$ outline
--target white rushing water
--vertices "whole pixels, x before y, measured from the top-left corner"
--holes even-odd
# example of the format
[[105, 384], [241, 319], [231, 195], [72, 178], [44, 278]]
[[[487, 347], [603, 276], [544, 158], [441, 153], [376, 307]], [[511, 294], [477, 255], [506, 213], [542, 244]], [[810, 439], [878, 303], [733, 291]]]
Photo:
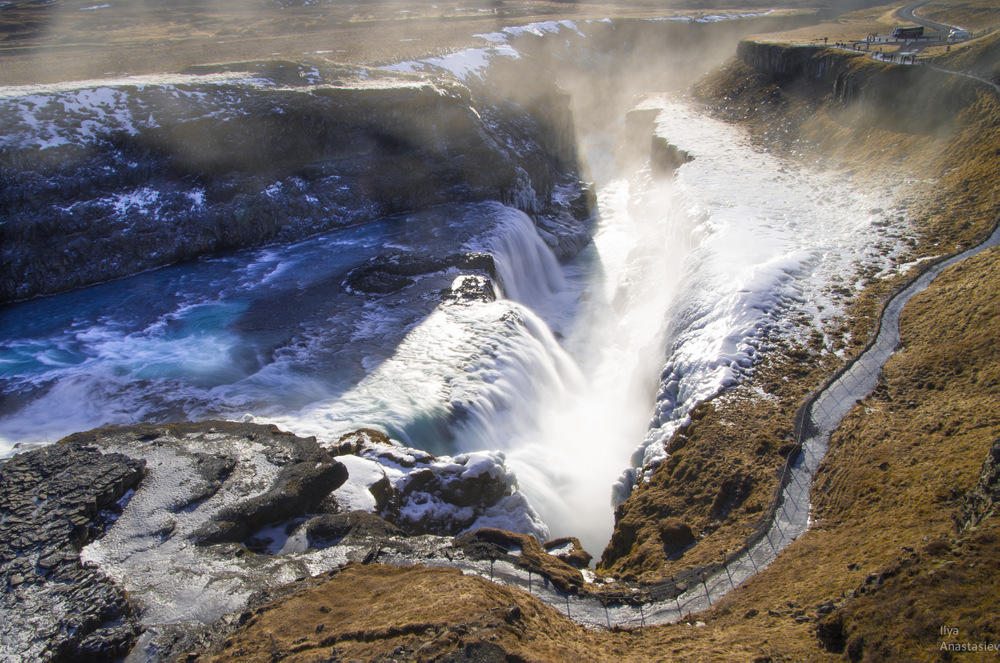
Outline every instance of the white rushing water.
[[[888, 266], [895, 239], [878, 237], [881, 203], [851, 189], [849, 180], [785, 167], [780, 160], [754, 149], [739, 130], [706, 118], [685, 105], [665, 103], [658, 131], [696, 158], [665, 180], [655, 180], [645, 168], [631, 178], [607, 181], [599, 189], [600, 220], [592, 246], [570, 264], [560, 268], [524, 214], [498, 205], [477, 208], [484, 228], [465, 239], [465, 249], [493, 252], [507, 297], [491, 303], [437, 305], [431, 293], [454, 277], [436, 276], [405, 297], [338, 296], [298, 318], [293, 304], [280, 328], [240, 322], [291, 289], [308, 291], [348, 253], [357, 263], [386, 245], [404, 248], [438, 240], [443, 233], [389, 224], [330, 235], [284, 249], [270, 249], [150, 274], [6, 310], [3, 364], [8, 398], [22, 402], [0, 416], [0, 435], [7, 451], [17, 442], [52, 441], [75, 430], [153, 419], [250, 416], [328, 442], [362, 426], [380, 428], [402, 443], [442, 454], [501, 449], [522, 490], [554, 535], [578, 535], [590, 551], [601, 551], [612, 530], [612, 485], [618, 480], [618, 497], [627, 493], [638, 469], [662, 459], [665, 441], [694, 405], [746, 374], [773, 334], [801, 337], [839, 309], [825, 289], [833, 275], [852, 272], [856, 263]], [[445, 210], [438, 222], [451, 229], [468, 218]]]
[[826, 333], [827, 323], [842, 313], [842, 299], [862, 285], [849, 279], [863, 267], [877, 274], [892, 268], [904, 245], [903, 229], [885, 222], [900, 215], [890, 190], [877, 194], [855, 188], [849, 176], [803, 168], [755, 148], [742, 130], [709, 118], [689, 106], [664, 99], [646, 101], [647, 106], [660, 108], [657, 133], [695, 157], [676, 172], [675, 196], [691, 226], [692, 248], [686, 258], [680, 287], [667, 319], [667, 362], [663, 368], [653, 421], [636, 458], [646, 466], [664, 458], [663, 445], [693, 406], [751, 371], [757, 356], [779, 339], [805, 341], [812, 332]]
[[[879, 272], [890, 267], [903, 242], [891, 191], [876, 195], [856, 190], [849, 177], [802, 168], [755, 148], [741, 130], [709, 118], [693, 108], [665, 97], [647, 99], [641, 107], [661, 109], [656, 132], [695, 158], [666, 180], [653, 180], [648, 170], [621, 174], [597, 141], [579, 140], [599, 147], [589, 158], [591, 171], [613, 175], [599, 187], [600, 223], [588, 256], [587, 282], [571, 279], [569, 290], [580, 293], [573, 326], [561, 330], [564, 344], [581, 369], [578, 380], [552, 382], [563, 389], [547, 391], [534, 419], [495, 428], [492, 443], [506, 449], [508, 464], [516, 470], [521, 487], [556, 536], [576, 534], [593, 553], [603, 549], [613, 528], [611, 502], [623, 500], [648, 469], [665, 458], [665, 444], [694, 406], [751, 373], [758, 357], [777, 341], [804, 341], [816, 330], [832, 348], [827, 323], [842, 313], [841, 301], [860, 285], [849, 280], [861, 268]], [[548, 22], [483, 36], [494, 45], [393, 67], [405, 71], [445, 71], [473, 84], [487, 79], [491, 60], [521, 57], [510, 40], [527, 34], [572, 44], [584, 24]], [[546, 317], [545, 307], [536, 301], [535, 312]], [[615, 484], [611, 496], [604, 487]]]
[[842, 293], [829, 287], [862, 266], [889, 270], [904, 238], [884, 223], [892, 205], [891, 192], [879, 197], [855, 189], [849, 177], [796, 168], [754, 147], [741, 130], [705, 116], [690, 106], [664, 98], [646, 100], [645, 107], [660, 108], [657, 132], [695, 157], [671, 178], [655, 180], [644, 167], [629, 180], [614, 179], [599, 187], [600, 222], [591, 249], [582, 259], [591, 263], [583, 284], [571, 276], [569, 289], [581, 292], [574, 325], [564, 330], [564, 344], [579, 365], [580, 378], [546, 394], [533, 421], [494, 429], [523, 490], [556, 536], [577, 535], [591, 552], [602, 551], [613, 529], [612, 499], [622, 500], [643, 470], [665, 458], [664, 444], [694, 406], [751, 373], [758, 357], [780, 339], [806, 341], [812, 331], [824, 331], [826, 322], [841, 314]]
[[[0, 312], [0, 453], [10, 453], [18, 443], [50, 443], [67, 434], [109, 424], [218, 417], [268, 422], [328, 444], [361, 426], [382, 429], [399, 443], [443, 455], [497, 450], [532, 506], [505, 522], [540, 536], [578, 536], [590, 552], [599, 554], [612, 533], [614, 500], [623, 499], [645, 470], [665, 458], [664, 444], [694, 406], [752, 372], [756, 359], [778, 339], [802, 339], [840, 313], [840, 298], [829, 288], [860, 268], [889, 269], [902, 239], [883, 218], [896, 215], [889, 191], [881, 199], [855, 189], [848, 177], [794, 167], [754, 147], [743, 132], [666, 97], [646, 99], [644, 107], [660, 109], [657, 132], [695, 158], [667, 178], [653, 178], [648, 165], [598, 183], [599, 218], [593, 243], [568, 265], [559, 266], [525, 214], [496, 203], [442, 208], [325, 235], [305, 242], [176, 266], [93, 288], [7, 307]], [[408, 252], [443, 246], [493, 254], [504, 294], [493, 302], [441, 303], [439, 292], [454, 285], [455, 270], [428, 275], [398, 293], [382, 296], [353, 295], [342, 287], [346, 273], [387, 249]], [[517, 58], [500, 33], [489, 37], [494, 46], [447, 60], [399, 65], [410, 72], [439, 67], [481, 79], [492, 57]], [[538, 28], [539, 34], [577, 32], [575, 25], [559, 23]], [[594, 172], [615, 172], [595, 154], [590, 156]]]

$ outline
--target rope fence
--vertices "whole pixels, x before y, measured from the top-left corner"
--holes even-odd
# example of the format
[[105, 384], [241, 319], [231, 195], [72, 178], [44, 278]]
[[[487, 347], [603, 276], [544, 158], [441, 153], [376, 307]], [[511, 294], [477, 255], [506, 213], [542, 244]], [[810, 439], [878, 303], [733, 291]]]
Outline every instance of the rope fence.
[[813, 479], [827, 451], [831, 434], [850, 410], [876, 388], [884, 364], [899, 345], [899, 316], [911, 297], [924, 289], [948, 267], [976, 253], [1000, 244], [1000, 222], [998, 218], [991, 233], [976, 246], [951, 256], [943, 256], [926, 263], [882, 305], [876, 326], [863, 350], [844, 364], [807, 398], [797, 411], [794, 426], [795, 446], [783, 465], [774, 497], [766, 514], [742, 546], [716, 563], [678, 573], [670, 582], [641, 588], [607, 586], [604, 594], [573, 594], [559, 590], [545, 575], [534, 574], [509, 561], [497, 559], [484, 560], [458, 559], [421, 561], [461, 568], [500, 583], [517, 586], [564, 612], [567, 617], [585, 625], [613, 629], [642, 629], [649, 625], [676, 622], [707, 608], [774, 561], [780, 552], [808, 529]]

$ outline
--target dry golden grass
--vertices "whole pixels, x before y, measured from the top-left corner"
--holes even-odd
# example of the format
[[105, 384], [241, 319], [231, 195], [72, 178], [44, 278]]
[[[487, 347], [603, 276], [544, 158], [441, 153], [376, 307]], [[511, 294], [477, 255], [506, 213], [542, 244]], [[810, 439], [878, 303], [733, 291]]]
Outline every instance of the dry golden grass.
[[[728, 639], [766, 633], [771, 655], [799, 659], [804, 646], [812, 659], [822, 654], [815, 625], [842, 635], [842, 645], [852, 659], [938, 660], [939, 626], [959, 627], [962, 637], [1000, 643], [995, 593], [980, 589], [997, 583], [995, 523], [991, 518], [970, 533], [956, 534], [952, 522], [959, 501], [974, 485], [990, 444], [1000, 436], [1000, 358], [996, 335], [1000, 303], [1000, 253], [993, 250], [953, 268], [909, 304], [902, 323], [903, 351], [887, 364], [881, 389], [852, 412], [838, 431], [814, 487], [815, 526], [770, 567], [705, 615]], [[907, 134], [864, 121], [864, 117], [812, 93], [799, 98], [736, 64], [730, 70], [701, 86], [706, 97], [727, 99], [720, 109], [742, 122], [772, 148], [821, 155], [837, 167], [890, 173], [892, 177], [936, 178], [937, 186], [916, 188], [919, 237], [911, 256], [941, 255], [972, 244], [991, 230], [999, 214], [1000, 108], [996, 95], [984, 91], [959, 117], [953, 134]], [[866, 338], [880, 303], [898, 280], [874, 282], [855, 300], [849, 327], [855, 340]], [[948, 562], [949, 572], [939, 573], [943, 549], [970, 566]], [[856, 58], [855, 66], [874, 69], [881, 65]], [[821, 605], [834, 610], [829, 618], [819, 616]], [[723, 403], [719, 416], [728, 417], [729, 409]], [[773, 131], [782, 122], [786, 131]]]
[[995, 32], [987, 36], [973, 41], [959, 48], [952, 49], [950, 53], [944, 54], [938, 53], [939, 57], [933, 60], [933, 64], [957, 71], [969, 72], [997, 83], [1000, 79], [1000, 32]]
[[[670, 456], [654, 473], [649, 483], [640, 484], [616, 514], [616, 529], [598, 570], [626, 579], [654, 581], [695, 567], [720, 562], [724, 555], [741, 547], [768, 510], [778, 485], [778, 475], [794, 445], [793, 424], [796, 412], [808, 393], [841, 363], [823, 344], [822, 336], [815, 335], [809, 348], [785, 346], [758, 366], [752, 385], [742, 385], [718, 399], [702, 404], [692, 414], [693, 423], [674, 436], [667, 448]], [[663, 524], [678, 521], [689, 526], [698, 542], [681, 555], [672, 544], [672, 530], [663, 531]]]
[[[558, 611], [525, 594], [452, 569], [413, 567], [401, 568], [350, 564], [317, 582], [311, 581], [293, 595], [256, 612], [236, 636], [227, 641], [212, 661], [317, 661], [339, 656], [339, 660], [371, 660], [380, 655], [405, 660], [438, 660], [448, 653], [482, 642], [503, 646], [503, 650], [533, 660], [558, 660], [564, 656], [592, 660], [594, 634], [565, 619]], [[538, 639], [533, 632], [546, 635]]]
[[994, 0], [936, 0], [915, 11], [920, 16], [938, 22], [958, 26], [967, 30], [975, 32], [1000, 27], [1000, 8]]
[[895, 27], [909, 24], [896, 16], [896, 11], [903, 3], [873, 7], [852, 12], [813, 25], [778, 33], [755, 35], [755, 39], [793, 45], [800, 45], [858, 41], [863, 40], [870, 34], [887, 35]]
[[[845, 14], [818, 24], [780, 33], [755, 35], [755, 39], [791, 45], [814, 45], [861, 41], [871, 34], [885, 35], [891, 33], [893, 28], [911, 23], [897, 17], [896, 12], [905, 2], [869, 8]], [[1000, 27], [1000, 8], [994, 0], [936, 0], [916, 10], [918, 15], [937, 22], [958, 26], [973, 32], [992, 30]], [[958, 53], [974, 48], [982, 39], [977, 39], [970, 42], [948, 46], [927, 47], [921, 54], [925, 57], [941, 56]], [[899, 49], [895, 45], [887, 44], [879, 47], [883, 52], [891, 53]]]

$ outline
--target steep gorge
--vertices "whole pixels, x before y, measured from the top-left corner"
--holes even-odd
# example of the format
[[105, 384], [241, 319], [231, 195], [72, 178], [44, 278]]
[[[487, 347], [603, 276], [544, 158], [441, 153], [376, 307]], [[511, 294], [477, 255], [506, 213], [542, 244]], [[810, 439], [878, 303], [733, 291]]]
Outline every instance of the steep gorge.
[[[831, 454], [818, 475], [813, 529], [785, 551], [773, 565], [700, 616], [704, 627], [665, 626], [629, 633], [579, 632], [517, 591], [493, 599], [519, 608], [507, 620], [448, 618], [421, 636], [384, 634], [376, 646], [343, 632], [336, 651], [371, 656], [378, 652], [465, 652], [487, 640], [509, 655], [544, 658], [571, 651], [581, 658], [635, 660], [670, 654], [698, 660], [742, 658], [860, 660], [893, 657], [935, 661], [944, 644], [997, 642], [996, 599], [981, 591], [995, 582], [996, 523], [990, 516], [970, 523], [964, 514], [990, 490], [997, 425], [996, 362], [990, 311], [997, 311], [994, 249], [954, 268], [914, 300], [903, 319], [901, 352], [889, 362], [877, 391], [857, 407], [834, 438]], [[852, 106], [837, 96], [833, 77], [817, 90], [816, 80], [776, 76], [764, 66], [736, 62], [699, 86], [700, 98], [756, 133], [763, 147], [827, 159], [841, 167], [854, 168], [869, 187], [888, 177], [935, 178], [936, 186], [913, 190], [919, 223], [912, 244], [913, 258], [945, 254], [974, 242], [994, 227], [997, 215], [995, 142], [998, 105], [993, 93], [954, 79], [944, 89], [963, 88], [969, 103], [935, 119], [954, 129], [951, 133], [927, 132], [923, 118], [914, 126], [886, 120], [877, 105]], [[766, 458], [785, 439], [800, 400], [836, 366], [807, 348], [790, 348], [781, 356], [772, 356], [746, 387], [703, 405], [671, 443], [672, 457], [620, 510], [615, 538], [638, 535], [615, 560], [616, 571], [654, 578], [719, 559], [719, 553], [740, 544], [758, 509], [739, 508], [675, 562], [666, 562], [672, 540], [684, 545], [682, 530], [663, 516], [671, 502], [687, 506], [691, 523], [710, 522], [719, 497], [740, 494], [740, 483], [713, 489], [705, 480], [723, 480], [719, 472], [688, 475], [685, 481], [670, 481], [670, 475], [694, 456], [705, 467], [760, 467], [759, 478], [770, 475]], [[868, 337], [880, 300], [907, 275], [898, 274], [886, 279], [868, 279], [840, 333], [847, 353], [854, 354]], [[423, 581], [421, 569], [402, 569], [375, 579], [369, 570], [359, 568], [296, 594], [307, 605], [327, 592], [350, 592], [372, 582], [389, 589]], [[266, 651], [260, 628], [284, 634], [282, 601], [259, 613], [260, 629], [249, 625], [219, 658]], [[916, 96], [934, 95], [940, 81], [936, 73], [922, 79], [919, 70], [905, 75]], [[384, 623], [401, 623], [419, 607], [379, 603], [389, 614]], [[855, 63], [854, 86], [866, 86], [865, 62], [834, 52], [829, 59]], [[765, 480], [753, 495], [758, 505], [769, 500], [774, 484]], [[474, 629], [455, 643], [444, 635], [464, 623]], [[767, 46], [796, 60], [795, 49]], [[882, 65], [872, 65], [881, 76], [895, 76]], [[752, 394], [756, 387], [772, 395], [764, 399]]]
[[296, 239], [442, 203], [498, 200], [575, 228], [563, 251], [577, 250], [585, 239], [586, 199], [575, 210], [560, 209], [551, 197], [556, 184], [575, 185], [579, 176], [572, 143], [572, 120], [549, 81], [534, 77], [518, 90], [523, 106], [508, 104], [489, 108], [457, 81], [432, 82], [381, 72], [283, 62], [196, 68], [168, 83], [132, 81], [93, 88], [62, 89], [1, 101], [0, 119], [6, 145], [2, 165], [3, 301], [13, 301], [116, 278], [185, 259]]
[[[746, 123], [765, 147], [840, 161], [837, 165], [859, 169], [865, 185], [875, 184], [900, 158], [913, 156], [921, 177], [938, 177], [939, 189], [920, 199], [923, 235], [914, 239], [912, 258], [936, 255], [972, 241], [992, 225], [996, 207], [990, 136], [997, 115], [995, 99], [962, 81], [912, 73], [842, 55], [746, 43], [739, 48], [743, 59], [700, 86], [700, 97], [724, 115]], [[471, 633], [452, 630], [452, 622], [378, 631], [381, 626], [323, 636], [341, 652], [370, 656], [395, 650], [416, 657], [420, 633], [435, 629], [435, 654], [459, 651], [492, 633], [503, 651], [533, 656], [576, 639], [591, 643], [595, 650], [637, 660], [668, 648], [703, 658], [723, 651], [813, 658], [823, 654], [810, 628], [832, 611], [821, 630], [827, 649], [846, 648], [852, 657], [873, 646], [864, 610], [836, 596], [858, 584], [864, 572], [892, 563], [895, 546], [918, 547], [923, 531], [919, 522], [900, 532], [882, 521], [886, 533], [858, 552], [857, 568], [845, 574], [834, 559], [865, 532], [872, 509], [853, 512], [845, 506], [878, 492], [869, 476], [859, 499], [838, 498], [838, 505], [818, 500], [819, 519], [843, 519], [844, 528], [820, 526], [763, 575], [748, 584], [707, 615], [709, 629], [649, 629], [644, 636], [578, 633], [549, 608], [523, 607], [493, 616], [482, 614]], [[789, 347], [765, 360], [751, 381], [698, 409], [668, 445], [671, 456], [619, 509], [616, 535], [601, 564], [620, 577], [655, 580], [719, 559], [720, 554], [739, 545], [775, 491], [774, 469], [783, 463], [789, 431], [799, 401], [835, 367], [836, 358], [819, 352], [819, 340], [814, 347]], [[974, 440], [961, 449], [943, 445], [925, 456], [931, 459], [951, 454], [948, 468], [927, 480], [915, 470], [897, 479], [935, 496], [929, 508], [945, 513], [963, 498], [965, 486], [955, 489], [955, 477], [976, 474], [997, 420], [987, 413]], [[946, 378], [927, 388], [926, 373], [941, 363], [929, 349], [904, 339], [923, 363], [920, 382], [890, 393], [892, 401], [914, 403], [934, 420], [938, 400], [965, 388]], [[849, 353], [865, 341], [878, 301], [903, 277], [868, 280], [868, 288], [856, 298], [854, 316], [839, 330]], [[973, 288], [975, 282], [993, 283], [989, 256], [968, 268], [961, 282], [976, 294], [951, 303], [971, 309], [996, 310], [989, 288]], [[911, 90], [935, 112], [934, 121], [898, 110], [879, 90], [895, 85]], [[390, 590], [421, 579], [422, 570], [353, 571], [330, 577], [331, 588], [341, 582], [350, 592], [352, 576], [377, 573]], [[992, 413], [996, 397], [986, 375], [961, 394], [977, 403], [969, 407]], [[443, 582], [433, 590], [461, 604], [461, 592], [498, 592], [504, 605], [524, 603], [493, 589], [471, 589]], [[880, 467], [866, 460], [862, 467], [842, 465], [835, 455], [826, 471], [833, 478]], [[400, 604], [381, 617], [389, 623], [409, 623], [411, 606]], [[260, 641], [258, 652], [266, 656], [289, 645], [289, 640]], [[962, 375], [978, 352], [956, 356], [954, 375]], [[943, 314], [918, 335], [933, 339], [935, 325], [944, 326], [956, 313]], [[932, 288], [927, 294], [932, 310], [953, 297]], [[958, 546], [951, 540], [921, 554], [934, 559]], [[990, 545], [990, 520], [976, 535], [976, 546]], [[860, 435], [871, 444], [884, 433], [878, 425]], [[904, 454], [885, 460], [889, 469], [909, 462]], [[243, 640], [235, 640], [241, 658], [252, 653]], [[891, 580], [897, 572], [888, 572], [866, 586]], [[933, 533], [946, 540], [949, 529], [939, 524]], [[253, 640], [256, 617], [246, 625], [247, 638]], [[976, 623], [977, 633], [992, 634], [992, 626]], [[955, 173], [976, 172], [976, 179], [960, 179]], [[952, 428], [961, 429], [965, 417], [956, 415]], [[858, 166], [875, 152], [882, 160]], [[971, 217], [966, 224], [955, 218], [960, 212]], [[974, 329], [990, 329], [987, 322], [976, 322]], [[826, 149], [837, 142], [847, 147]]]
[[[698, 84], [697, 96], [724, 119], [747, 126], [763, 147], [799, 158], [818, 158], [833, 167], [851, 170], [860, 187], [877, 187], [891, 181], [912, 180], [911, 209], [917, 213], [916, 236], [909, 240], [911, 260], [947, 254], [981, 241], [994, 227], [998, 201], [989, 182], [998, 177], [992, 143], [995, 101], [987, 87], [972, 80], [920, 67], [893, 67], [858, 55], [810, 47], [789, 47], [776, 42], [742, 41], [737, 60]], [[774, 496], [778, 481], [774, 473], [792, 448], [792, 425], [803, 398], [837, 368], [843, 359], [822, 352], [823, 338], [817, 335], [804, 347], [790, 347], [767, 358], [753, 382], [769, 396], [763, 399], [737, 389], [733, 394], [703, 405], [669, 443], [670, 460], [618, 510], [616, 533], [602, 561], [609, 570], [639, 577], [673, 573], [699, 565], [711, 565], [743, 543]], [[905, 278], [903, 273], [864, 281], [866, 287], [854, 297], [852, 317], [832, 332], [851, 356], [866, 343], [876, 318], [879, 304]], [[680, 556], [672, 554], [674, 530], [681, 523], [699, 535], [697, 544]], [[699, 471], [709, 467], [725, 468], [715, 472]]]

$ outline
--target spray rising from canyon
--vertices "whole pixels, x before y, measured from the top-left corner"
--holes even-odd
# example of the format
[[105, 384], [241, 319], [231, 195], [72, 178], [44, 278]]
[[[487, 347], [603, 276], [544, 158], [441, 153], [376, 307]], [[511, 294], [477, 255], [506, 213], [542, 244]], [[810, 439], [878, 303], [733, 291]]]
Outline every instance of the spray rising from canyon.
[[[26, 302], [4, 312], [10, 342], [3, 361], [7, 395], [0, 428], [5, 443], [32, 442], [106, 424], [216, 417], [256, 419], [331, 443], [363, 425], [383, 429], [397, 441], [441, 455], [500, 449], [537, 516], [478, 524], [526, 523], [535, 535], [577, 535], [591, 553], [601, 550], [612, 532], [612, 500], [624, 498], [643, 469], [663, 459], [665, 441], [694, 405], [747, 374], [777, 334], [789, 338], [808, 332], [792, 322], [804, 316], [819, 321], [838, 313], [838, 303], [824, 288], [833, 275], [850, 273], [856, 263], [880, 265], [891, 253], [894, 237], [872, 242], [873, 222], [888, 204], [858, 193], [837, 177], [786, 169], [781, 160], [756, 151], [740, 133], [664, 96], [642, 102], [657, 118], [638, 143], [619, 149], [635, 94], [676, 90], [716, 63], [733, 42], [699, 24], [663, 31], [654, 23], [544, 24], [486, 35], [493, 46], [438, 59], [400, 63], [392, 69], [428, 76], [456, 75], [477, 96], [511, 90], [519, 78], [541, 69], [564, 87], [577, 135], [571, 136], [597, 185], [598, 216], [592, 243], [562, 266], [525, 213], [534, 203], [528, 186], [519, 184], [504, 202], [442, 205], [290, 244], [178, 266], [50, 299]], [[501, 298], [441, 306], [440, 292], [459, 289], [450, 267], [422, 275], [406, 288], [372, 297], [337, 289], [372, 261], [397, 259], [384, 251], [448, 257], [458, 246], [466, 255], [489, 254], [494, 258]], [[671, 175], [655, 174], [647, 159], [652, 130], [695, 158]], [[110, 109], [109, 95], [69, 95], [64, 103]], [[155, 206], [160, 192], [118, 201], [118, 205]], [[667, 45], [664, 36], [691, 33], [682, 43]], [[431, 141], [436, 134], [425, 135], [388, 138]], [[475, 122], [464, 110], [454, 121]], [[182, 195], [197, 203], [198, 191]], [[197, 97], [182, 87], [177, 96]]]

